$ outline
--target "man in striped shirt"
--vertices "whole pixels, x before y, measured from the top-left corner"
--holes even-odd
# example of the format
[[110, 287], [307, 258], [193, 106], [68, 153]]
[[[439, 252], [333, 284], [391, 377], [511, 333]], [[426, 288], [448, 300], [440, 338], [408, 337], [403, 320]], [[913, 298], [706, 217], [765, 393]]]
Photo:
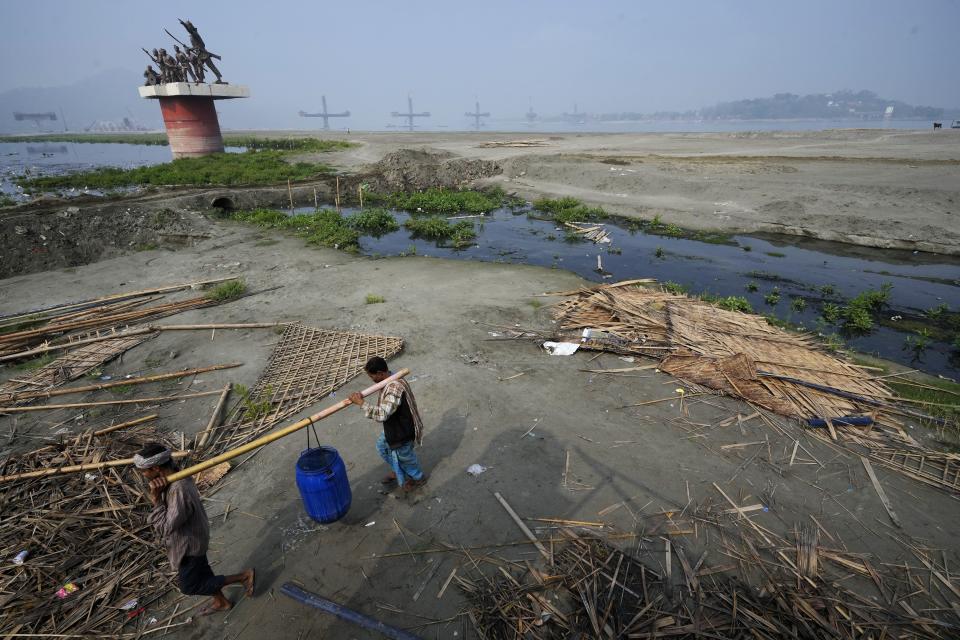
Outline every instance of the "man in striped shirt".
[[[365, 402], [360, 392], [351, 394], [350, 401], [362, 409], [366, 417], [383, 424], [383, 430], [376, 443], [377, 450], [386, 463], [391, 467], [391, 472], [382, 481], [385, 485], [397, 484], [405, 494], [425, 484], [427, 477], [420, 467], [414, 446], [422, 443], [422, 422], [412, 390], [406, 380], [398, 379], [385, 386], [381, 391], [378, 401], [375, 405]], [[375, 356], [365, 364], [365, 371], [373, 382], [379, 383], [392, 375], [384, 358]]]
[[252, 568], [233, 575], [214, 575], [206, 556], [209, 544], [209, 524], [197, 487], [191, 477], [169, 483], [166, 476], [177, 470], [169, 449], [158, 443], [148, 443], [134, 458], [134, 464], [148, 482], [149, 496], [154, 508], [149, 516], [149, 522], [161, 538], [166, 547], [168, 560], [172, 569], [177, 572], [178, 586], [184, 595], [212, 595], [212, 601], [200, 610], [200, 616], [228, 610], [233, 606], [221, 590], [226, 585], [242, 583], [246, 588], [246, 596], [254, 596], [254, 572]]

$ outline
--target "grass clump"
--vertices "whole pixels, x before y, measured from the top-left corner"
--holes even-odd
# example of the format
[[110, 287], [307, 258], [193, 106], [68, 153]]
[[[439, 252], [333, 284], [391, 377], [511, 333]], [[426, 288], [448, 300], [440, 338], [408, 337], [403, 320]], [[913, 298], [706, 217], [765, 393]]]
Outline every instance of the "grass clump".
[[786, 257], [786, 253], [771, 251], [769, 251], [764, 253], [768, 256], [780, 258]]
[[130, 169], [107, 167], [91, 171], [25, 179], [20, 183], [24, 188], [38, 190], [61, 188], [87, 188], [106, 189], [129, 186], [146, 185], [256, 185], [280, 183], [289, 180], [297, 181], [318, 177], [329, 173], [330, 169], [325, 165], [301, 162], [290, 163], [285, 160], [286, 153], [275, 150], [253, 150], [243, 153], [221, 153], [195, 158], [183, 158], [167, 163]]
[[749, 281], [745, 286], [745, 289], [749, 292], [756, 292], [760, 289], [757, 283], [753, 281]]
[[238, 298], [246, 292], [247, 288], [245, 282], [241, 279], [236, 279], [221, 284], [206, 293], [204, 297], [213, 302], [223, 302]]
[[806, 308], [808, 302], [803, 298], [798, 297], [791, 300], [791, 308], [793, 311], [800, 312], [804, 311]]
[[16, 200], [6, 195], [0, 195], [0, 208], [13, 206], [17, 204]]
[[485, 192], [468, 190], [461, 191], [438, 188], [431, 188], [424, 191], [411, 193], [397, 192], [389, 196], [378, 196], [372, 193], [369, 198], [386, 203], [390, 207], [416, 213], [435, 213], [452, 214], [464, 212], [474, 214], [485, 213], [503, 206], [507, 198], [501, 189], [493, 189]]
[[537, 210], [548, 213], [559, 224], [597, 220], [609, 217], [606, 211], [600, 207], [588, 207], [575, 198], [566, 197], [557, 199], [542, 198], [534, 201], [533, 206]]
[[412, 218], [405, 223], [405, 227], [411, 231], [414, 236], [438, 242], [450, 239], [455, 247], [461, 247], [470, 243], [477, 236], [471, 222], [463, 221], [453, 224], [443, 218]]
[[838, 305], [833, 303], [824, 303], [821, 308], [821, 315], [824, 321], [830, 324], [835, 324], [840, 320], [842, 308]]
[[390, 212], [385, 209], [379, 208], [369, 208], [365, 210], [349, 216], [344, 220], [347, 226], [357, 231], [373, 235], [380, 235], [392, 232], [398, 230], [400, 226], [396, 219]]
[[766, 304], [771, 306], [775, 306], [779, 303], [781, 295], [779, 290], [776, 286], [774, 289], [763, 298]]
[[840, 312], [843, 329], [852, 334], [860, 334], [867, 333], [873, 329], [873, 314], [879, 311], [888, 302], [892, 288], [892, 284], [884, 283], [879, 290], [868, 290], [861, 293], [852, 299], [848, 303]]
[[365, 303], [369, 305], [370, 304], [377, 304], [384, 303], [386, 299], [382, 296], [373, 294], [367, 294], [365, 299]]
[[668, 281], [661, 284], [664, 291], [668, 292], [673, 294], [680, 295], [688, 293], [689, 289], [687, 286], [672, 281]]
[[752, 313], [753, 309], [752, 306], [747, 299], [741, 296], [729, 296], [725, 297], [720, 297], [711, 303], [722, 309], [746, 313]]
[[305, 239], [308, 244], [340, 249], [351, 253], [359, 250], [360, 233], [349, 226], [348, 220], [334, 210], [326, 209], [313, 213], [290, 216], [281, 211], [262, 209], [234, 212], [227, 215], [230, 219], [253, 224], [265, 228], [288, 230]]
[[36, 358], [19, 363], [15, 365], [15, 369], [22, 371], [33, 371], [45, 366], [54, 361], [55, 357], [52, 352], [48, 352], [39, 356]]

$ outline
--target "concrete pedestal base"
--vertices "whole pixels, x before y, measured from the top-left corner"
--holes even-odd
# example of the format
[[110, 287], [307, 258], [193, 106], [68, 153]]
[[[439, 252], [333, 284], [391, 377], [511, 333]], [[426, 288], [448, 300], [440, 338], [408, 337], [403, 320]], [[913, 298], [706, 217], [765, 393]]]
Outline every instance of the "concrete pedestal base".
[[249, 97], [249, 89], [245, 86], [190, 83], [169, 83], [161, 85], [139, 87], [140, 97], [159, 100], [173, 158], [196, 157], [224, 151], [224, 145], [213, 100]]

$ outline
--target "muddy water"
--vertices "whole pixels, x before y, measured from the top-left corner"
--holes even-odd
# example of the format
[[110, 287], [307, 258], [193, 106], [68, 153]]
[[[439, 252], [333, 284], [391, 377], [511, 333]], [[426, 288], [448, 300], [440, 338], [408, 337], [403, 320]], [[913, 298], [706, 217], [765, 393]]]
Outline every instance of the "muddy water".
[[[736, 236], [727, 244], [715, 244], [632, 231], [618, 224], [606, 224], [614, 242], [609, 245], [565, 241], [566, 233], [552, 222], [536, 218], [537, 213], [500, 210], [481, 218], [465, 218], [474, 223], [478, 235], [474, 244], [462, 250], [414, 237], [405, 229], [378, 237], [364, 237], [360, 242], [365, 255], [415, 254], [456, 259], [530, 264], [570, 270], [587, 279], [599, 282], [649, 277], [681, 284], [693, 293], [746, 297], [757, 313], [769, 314], [795, 325], [829, 334], [838, 333], [838, 328], [817, 322], [824, 302], [840, 304], [867, 289], [879, 289], [885, 282], [892, 285], [890, 303], [881, 314], [884, 327], [878, 322], [870, 334], [856, 337], [842, 336], [848, 346], [933, 373], [960, 377], [960, 354], [946, 341], [932, 341], [919, 360], [904, 347], [906, 336], [916, 336], [911, 320], [922, 320], [925, 311], [945, 303], [955, 312], [960, 308], [960, 259], [900, 251], [858, 248], [836, 243], [808, 242], [795, 238]], [[771, 304], [764, 299], [776, 289], [780, 294], [779, 302]], [[401, 224], [410, 217], [406, 213], [394, 212]], [[803, 299], [805, 308], [798, 310], [792, 300]], [[601, 258], [603, 273], [597, 272], [597, 255]], [[750, 283], [756, 284], [757, 291], [747, 290]]]

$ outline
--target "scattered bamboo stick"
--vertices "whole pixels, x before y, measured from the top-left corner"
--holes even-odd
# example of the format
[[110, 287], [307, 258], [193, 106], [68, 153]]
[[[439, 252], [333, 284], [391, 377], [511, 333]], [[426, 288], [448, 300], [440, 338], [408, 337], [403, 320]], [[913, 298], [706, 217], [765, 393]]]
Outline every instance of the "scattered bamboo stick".
[[172, 379], [176, 379], [208, 372], [240, 367], [243, 363], [230, 363], [183, 370], [178, 372], [126, 379], [99, 384], [43, 391], [29, 392], [16, 395], [15, 400], [42, 398], [88, 392], [132, 385], [136, 385]]
[[146, 416], [126, 422], [107, 427], [94, 432], [92, 436], [99, 437], [121, 429], [139, 425], [151, 421], [158, 419], [158, 414], [151, 414]]
[[14, 413], [74, 408], [85, 408], [99, 406], [151, 403], [154, 402], [166, 402], [207, 396], [221, 393], [220, 389], [213, 391], [201, 392], [172, 396], [154, 397], [122, 400], [100, 401], [95, 402], [60, 404], [53, 404], [37, 406], [9, 407], [0, 407], [0, 414], [7, 413]]
[[523, 522], [520, 518], [499, 492], [495, 492], [494, 496], [500, 503], [514, 522], [533, 544], [543, 557], [549, 561], [550, 559], [550, 553]]
[[890, 501], [880, 483], [869, 461], [866, 457], [860, 456], [861, 463], [865, 469], [874, 488], [880, 499], [883, 506], [896, 527], [902, 528], [901, 521], [893, 509]]
[[204, 449], [211, 432], [219, 425], [222, 418], [224, 408], [233, 385], [229, 383], [225, 386], [205, 429], [197, 438], [197, 449]]

